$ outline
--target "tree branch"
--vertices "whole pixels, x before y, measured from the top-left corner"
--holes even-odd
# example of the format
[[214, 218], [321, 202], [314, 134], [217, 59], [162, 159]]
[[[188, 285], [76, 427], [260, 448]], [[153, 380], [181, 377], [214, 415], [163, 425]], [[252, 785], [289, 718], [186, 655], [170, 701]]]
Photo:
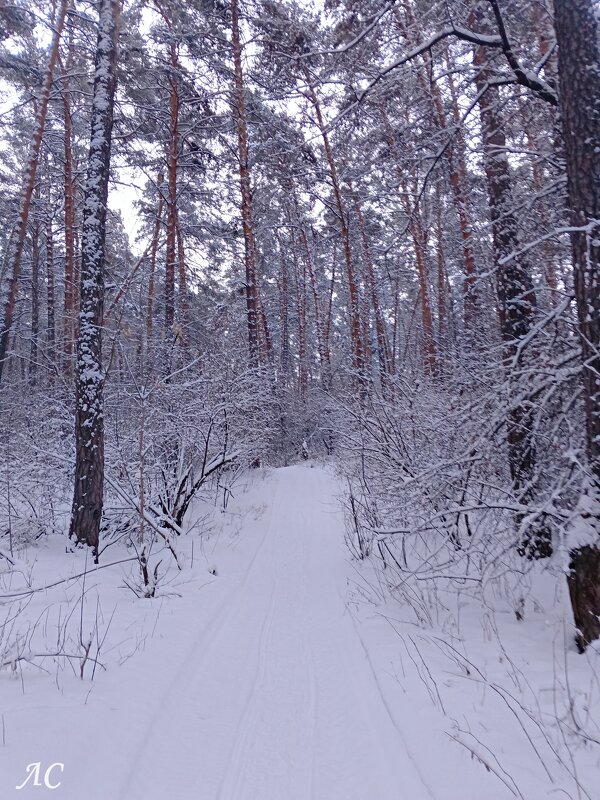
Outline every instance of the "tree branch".
[[556, 94], [549, 85], [544, 82], [539, 76], [528, 70], [523, 69], [515, 55], [509, 40], [501, 12], [500, 11], [497, 0], [489, 0], [492, 7], [498, 30], [501, 41], [501, 48], [516, 78], [518, 83], [537, 93], [539, 97], [555, 107], [558, 107], [558, 99]]

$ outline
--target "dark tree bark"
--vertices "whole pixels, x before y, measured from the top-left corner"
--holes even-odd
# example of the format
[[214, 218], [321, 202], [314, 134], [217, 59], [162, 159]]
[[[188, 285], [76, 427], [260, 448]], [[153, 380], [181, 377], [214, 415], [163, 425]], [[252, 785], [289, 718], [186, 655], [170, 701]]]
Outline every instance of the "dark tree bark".
[[[592, 0], [555, 0], [555, 24], [559, 55], [560, 108], [567, 166], [568, 188], [572, 227], [578, 229], [571, 234], [575, 289], [582, 348], [587, 448], [591, 478], [590, 490], [597, 504], [600, 491], [600, 157], [600, 55], [598, 43], [600, 34], [596, 3]], [[572, 550], [568, 582], [577, 632], [577, 644], [582, 651], [591, 640], [600, 638], [600, 540], [596, 533], [589, 543]], [[600, 517], [597, 506], [595, 516]]]
[[104, 299], [105, 242], [108, 188], [116, 75], [119, 0], [101, 0], [99, 8], [99, 22], [91, 119], [91, 134], [83, 213], [79, 333], [77, 341], [76, 382], [76, 458], [74, 494], [69, 536], [92, 547], [96, 560], [103, 505], [104, 473], [104, 429], [102, 343]]
[[[518, 345], [533, 327], [536, 299], [529, 266], [521, 256], [516, 255], [519, 250], [519, 226], [514, 210], [511, 173], [508, 159], [504, 122], [499, 107], [499, 89], [488, 86], [491, 76], [485, 48], [477, 48], [473, 62], [476, 68], [475, 82], [478, 90], [483, 144], [483, 158], [492, 228], [492, 236], [499, 323], [504, 346], [504, 360], [511, 399], [520, 388], [513, 383], [514, 373], [520, 359]], [[521, 505], [528, 506], [534, 498], [533, 487], [536, 459], [533, 430], [532, 409], [528, 403], [521, 402], [512, 406], [507, 416], [507, 443], [509, 468], [515, 494]], [[542, 526], [526, 532], [518, 547], [520, 553], [532, 557], [548, 557], [551, 553], [551, 544], [548, 531]], [[517, 518], [518, 525], [522, 520], [520, 514]]]

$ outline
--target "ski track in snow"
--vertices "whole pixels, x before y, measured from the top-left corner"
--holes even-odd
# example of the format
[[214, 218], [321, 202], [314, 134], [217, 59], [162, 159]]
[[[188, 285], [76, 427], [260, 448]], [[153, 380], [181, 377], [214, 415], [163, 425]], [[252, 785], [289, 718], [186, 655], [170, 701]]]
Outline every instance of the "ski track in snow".
[[395, 800], [401, 796], [417, 800], [435, 798], [410, 757], [383, 700], [360, 639], [344, 603], [347, 569], [341, 513], [335, 501], [337, 483], [323, 470], [299, 466], [276, 471], [269, 479], [269, 510], [259, 522], [265, 531], [241, 581], [203, 629], [193, 633], [193, 641], [169, 688], [156, 707], [148, 729], [120, 789], [119, 800], [143, 800], [170, 796], [176, 784], [178, 800]]

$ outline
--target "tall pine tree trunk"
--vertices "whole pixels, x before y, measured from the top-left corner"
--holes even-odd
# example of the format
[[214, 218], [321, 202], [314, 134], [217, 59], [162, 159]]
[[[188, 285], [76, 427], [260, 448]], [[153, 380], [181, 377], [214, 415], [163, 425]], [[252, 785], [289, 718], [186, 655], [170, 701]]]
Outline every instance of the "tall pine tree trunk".
[[[423, 68], [417, 71], [417, 77], [424, 94], [430, 96], [436, 124], [441, 132], [448, 134], [451, 138], [443, 152], [449, 168], [450, 186], [462, 240], [463, 262], [463, 291], [464, 309], [463, 316], [466, 329], [470, 331], [477, 319], [479, 302], [476, 283], [476, 265], [473, 245], [472, 224], [469, 212], [465, 144], [461, 129], [460, 112], [452, 75], [452, 68], [448, 66], [446, 72], [446, 78], [450, 91], [453, 131], [448, 129], [448, 122], [442, 94], [438, 82], [431, 79], [432, 71], [432, 54], [425, 52], [419, 58]], [[402, 21], [399, 9], [395, 13], [396, 24], [414, 47], [425, 38], [423, 27], [416, 19], [410, 4], [404, 0], [402, 6], [406, 19], [406, 26]], [[449, 62], [448, 49], [446, 42], [446, 61]]]
[[320, 102], [310, 78], [308, 70], [304, 69], [304, 75], [307, 85], [306, 95], [315, 110], [316, 121], [323, 143], [331, 181], [340, 230], [342, 248], [346, 270], [348, 284], [351, 339], [352, 345], [353, 367], [358, 383], [364, 386], [367, 381], [365, 352], [366, 348], [363, 338], [360, 308], [360, 295], [356, 271], [351, 246], [348, 216], [342, 195], [338, 172], [325, 122], [323, 116]]
[[[426, 254], [427, 234], [421, 216], [418, 201], [411, 207], [409, 192], [408, 179], [398, 169], [402, 194], [402, 201], [409, 224], [409, 228], [413, 242], [418, 280], [422, 322], [424, 367], [427, 374], [433, 377], [437, 372], [437, 357], [434, 333], [433, 318], [429, 296], [429, 284], [427, 274]], [[414, 196], [418, 198], [415, 178]]]
[[176, 45], [173, 41], [170, 46], [170, 60], [173, 73], [170, 77], [170, 128], [167, 170], [168, 191], [167, 204], [166, 257], [165, 292], [165, 327], [168, 331], [173, 327], [175, 316], [175, 277], [177, 262], [177, 179], [179, 136], [178, 130], [179, 118], [179, 92], [176, 73], [178, 65]]
[[359, 198], [352, 189], [355, 214], [358, 222], [363, 254], [367, 286], [374, 318], [380, 379], [382, 387], [386, 386], [388, 377], [391, 372], [390, 361], [390, 351], [384, 318], [382, 313], [378, 287], [370, 244], [365, 221]]
[[437, 293], [438, 315], [438, 341], [439, 345], [440, 363], [448, 359], [448, 311], [447, 307], [448, 293], [448, 280], [445, 260], [442, 217], [442, 199], [439, 185], [438, 184], [436, 195], [436, 247], [437, 269]]
[[454, 145], [447, 149], [447, 156], [450, 168], [450, 183], [455, 208], [461, 234], [464, 266], [463, 271], [464, 320], [466, 328], [475, 330], [479, 311], [480, 299], [478, 295], [477, 278], [477, 269], [474, 250], [472, 218], [468, 200], [469, 187], [468, 183], [464, 136], [460, 128], [461, 124], [461, 118], [458, 100], [452, 70], [448, 67], [446, 78], [450, 92], [452, 113], [451, 121], [456, 131]]
[[47, 348], [50, 361], [54, 364], [56, 357], [56, 338], [55, 315], [55, 291], [54, 268], [54, 251], [51, 207], [49, 198], [46, 214], [45, 227], [46, 274], [47, 294]]
[[[515, 378], [517, 364], [524, 356], [518, 356], [519, 344], [532, 328], [536, 301], [532, 280], [527, 263], [517, 254], [520, 249], [518, 223], [514, 210], [512, 184], [503, 118], [498, 107], [500, 99], [499, 90], [488, 85], [491, 76], [484, 47], [475, 51], [474, 62], [476, 69], [475, 82], [478, 90], [483, 146], [483, 158], [492, 228], [492, 241], [500, 328], [504, 346], [504, 362], [509, 384], [509, 403], [521, 389]], [[512, 404], [506, 417], [508, 461], [515, 497], [524, 506], [528, 506], [534, 498], [533, 487], [536, 460], [533, 430], [532, 410], [526, 402]], [[550, 555], [551, 549], [548, 532], [542, 528], [525, 532], [523, 541], [517, 547], [524, 556], [543, 557]], [[521, 524], [522, 518], [519, 514], [516, 523]]]
[[290, 336], [289, 313], [289, 301], [290, 297], [288, 267], [286, 256], [283, 245], [278, 236], [279, 272], [279, 278], [278, 282], [279, 294], [280, 338], [280, 357], [279, 361], [284, 385], [288, 386], [290, 371]]
[[326, 386], [330, 370], [330, 355], [325, 343], [325, 337], [322, 320], [321, 306], [318, 292], [312, 253], [309, 243], [305, 220], [301, 216], [296, 187], [290, 179], [290, 191], [293, 203], [293, 214], [288, 210], [288, 218], [292, 232], [294, 225], [298, 228], [301, 240], [305, 266], [307, 271], [313, 303], [315, 325], [320, 363], [322, 384]]
[[75, 320], [78, 306], [78, 289], [76, 281], [76, 260], [75, 233], [76, 229], [75, 184], [73, 162], [73, 129], [70, 84], [70, 75], [74, 62], [74, 49], [72, 26], [69, 31], [67, 64], [63, 70], [63, 84], [62, 89], [63, 99], [64, 137], [64, 227], [65, 251], [63, 345], [66, 372], [71, 375], [73, 349], [76, 332]]
[[155, 286], [156, 261], [160, 231], [161, 226], [164, 200], [163, 193], [163, 176], [160, 172], [157, 179], [158, 194], [159, 196], [158, 208], [155, 220], [151, 244], [146, 313], [146, 325], [147, 347], [149, 347], [151, 343], [153, 332], [154, 302]]
[[241, 195], [241, 207], [245, 252], [246, 308], [249, 351], [250, 366], [259, 366], [259, 313], [257, 271], [257, 254], [253, 223], [251, 174], [249, 160], [249, 150], [242, 64], [242, 49], [239, 24], [239, 11], [238, 0], [232, 0], [231, 5], [232, 39], [232, 47], [234, 66], [234, 112], [237, 129], [240, 185]]
[[14, 250], [12, 256], [12, 269], [8, 284], [4, 306], [4, 317], [0, 334], [0, 381], [7, 356], [9, 339], [12, 327], [21, 271], [21, 265], [27, 232], [29, 215], [34, 189], [50, 95], [53, 82], [54, 72], [58, 59], [60, 42], [69, 0], [62, 0], [54, 25], [50, 54], [36, 116], [35, 127], [31, 144], [28, 165], [23, 188], [21, 207]]
[[[560, 105], [568, 176], [568, 191], [573, 227], [579, 229], [571, 234], [576, 295], [584, 368], [584, 389], [587, 449], [592, 483], [591, 491], [596, 501], [595, 515], [597, 524], [600, 516], [600, 341], [600, 55], [598, 43], [600, 34], [596, 3], [592, 0], [555, 0], [555, 22], [559, 56]], [[596, 528], [591, 540], [572, 550], [568, 582], [577, 631], [577, 642], [582, 651], [591, 640], [600, 638], [600, 539]]]
[[105, 249], [106, 219], [116, 73], [119, 11], [119, 0], [100, 0], [99, 21], [91, 118], [91, 135], [83, 210], [79, 332], [77, 342], [76, 383], [76, 457], [74, 494], [69, 536], [92, 547], [97, 560], [99, 536], [103, 505], [104, 473], [104, 430], [102, 342], [104, 295]]
[[176, 222], [177, 244], [178, 269], [179, 291], [179, 305], [181, 329], [181, 344], [187, 344], [189, 337], [189, 299], [187, 283], [187, 273], [184, 242], [178, 217]]
[[[40, 234], [39, 207], [37, 217], [34, 221], [32, 233], [32, 257], [31, 280], [31, 339], [29, 373], [31, 383], [35, 386], [38, 362], [39, 330], [40, 308], [39, 300], [40, 290]], [[36, 193], [36, 200], [39, 206], [40, 195], [38, 186]]]
[[294, 278], [296, 290], [296, 314], [298, 334], [298, 393], [302, 398], [306, 391], [308, 380], [307, 362], [306, 311], [306, 267], [305, 262], [300, 263], [298, 256], [298, 244], [295, 237], [293, 228], [291, 228], [292, 250], [292, 262], [294, 266]]

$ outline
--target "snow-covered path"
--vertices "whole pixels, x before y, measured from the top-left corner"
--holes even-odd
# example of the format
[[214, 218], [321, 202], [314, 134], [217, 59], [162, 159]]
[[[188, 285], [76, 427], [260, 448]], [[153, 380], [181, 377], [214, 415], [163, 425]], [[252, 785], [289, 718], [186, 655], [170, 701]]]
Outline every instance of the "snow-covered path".
[[[410, 608], [377, 594], [377, 575], [368, 564], [354, 564], [346, 549], [339, 483], [328, 468], [306, 464], [249, 475], [223, 513], [204, 505], [196, 513], [208, 515], [203, 534], [191, 533], [177, 543], [188, 552], [184, 571], [164, 574], [156, 600], [139, 600], [122, 585], [137, 574], [135, 565], [88, 572], [87, 580], [36, 595], [28, 619], [40, 619], [50, 650], [64, 629], [52, 627], [62, 590], [65, 594], [59, 620], [71, 613], [84, 638], [95, 619], [99, 638], [107, 637], [100, 658], [107, 668], [79, 679], [77, 658], [72, 672], [47, 659], [39, 668], [0, 672], [0, 800], [43, 797], [45, 771], [61, 785], [51, 793], [58, 800], [313, 800], [535, 800], [555, 795], [557, 785], [573, 788], [566, 765], [558, 763], [554, 741], [544, 739], [524, 705], [506, 703], [516, 689], [504, 689], [505, 641], [521, 643], [522, 632], [512, 613], [500, 618], [505, 637], [497, 646], [482, 637], [479, 606], [463, 622], [463, 638], [451, 633], [454, 659], [440, 652], [441, 634], [411, 623]], [[547, 667], [554, 645], [552, 635], [535, 639], [519, 663], [535, 678], [529, 664], [539, 667], [535, 696], [548, 705]], [[63, 537], [56, 535], [36, 549], [43, 571], [37, 583], [49, 584], [65, 566]], [[467, 645], [480, 666], [474, 676], [464, 668], [457, 648]], [[67, 566], [77, 576], [86, 564], [85, 552], [76, 550]], [[591, 683], [579, 660], [568, 665], [582, 686]], [[39, 763], [40, 777], [17, 790], [27, 776], [27, 765]], [[86, 588], [86, 622], [79, 624], [78, 613]], [[583, 766], [595, 775], [593, 751]], [[534, 617], [530, 630], [535, 634], [540, 626]], [[77, 650], [72, 638], [64, 646]], [[491, 674], [484, 682], [480, 668]]]
[[[6, 675], [0, 687], [0, 799], [37, 797], [46, 790], [30, 781], [21, 791], [14, 788], [26, 778], [26, 765], [40, 761], [42, 770], [55, 763], [65, 764], [53, 796], [59, 800], [194, 800], [465, 800], [503, 800], [514, 795], [450, 742], [419, 678], [400, 664], [398, 641], [376, 614], [369, 625], [356, 621], [348, 606], [349, 585], [358, 575], [346, 549], [339, 483], [328, 468], [304, 464], [252, 475], [246, 486], [239, 487], [225, 514], [219, 514], [211, 537], [184, 537], [181, 546], [197, 545], [195, 557], [173, 585], [162, 584], [158, 599], [142, 602], [119, 586], [119, 572], [90, 573], [86, 587], [101, 579], [101, 631], [110, 626], [112, 602], [118, 596], [115, 622], [101, 657], [110, 667], [91, 683], [59, 670], [55, 677], [29, 671], [20, 690]], [[56, 557], [64, 562], [64, 541], [56, 536]], [[77, 550], [71, 568], [76, 573], [84, 554]], [[464, 795], [465, 782], [476, 789]]]
[[263, 532], [257, 539], [255, 552], [241, 580], [207, 626], [190, 630], [190, 649], [156, 709], [146, 739], [140, 743], [119, 798], [137, 800], [173, 796], [174, 786], [178, 800], [395, 800], [400, 797], [421, 800], [432, 797], [426, 781], [415, 766], [381, 696], [360, 639], [345, 605], [347, 567], [341, 515], [335, 504], [336, 485], [324, 470], [299, 466], [276, 471], [269, 480], [269, 507], [260, 521]]

